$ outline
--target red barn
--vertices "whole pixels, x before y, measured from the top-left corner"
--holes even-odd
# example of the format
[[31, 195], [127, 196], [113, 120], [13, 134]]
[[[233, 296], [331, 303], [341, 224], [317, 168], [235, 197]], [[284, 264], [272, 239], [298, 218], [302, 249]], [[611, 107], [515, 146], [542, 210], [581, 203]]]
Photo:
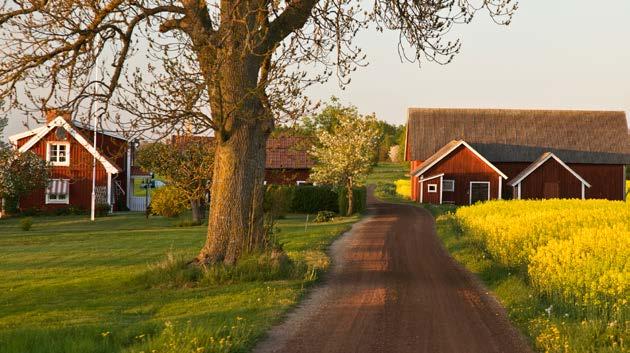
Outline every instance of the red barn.
[[438, 204], [449, 203], [464, 205], [486, 200], [506, 198], [529, 199], [564, 198], [597, 198], [615, 200], [625, 200], [625, 165], [630, 164], [630, 141], [625, 113], [606, 111], [447, 109], [433, 109], [411, 108], [408, 112], [405, 159], [411, 163], [412, 197], [418, 202]]
[[37, 190], [19, 200], [19, 209], [39, 209], [48, 211], [71, 206], [85, 210], [91, 209], [93, 161], [96, 157], [96, 199], [99, 204], [109, 204], [113, 210], [125, 209], [130, 159], [129, 143], [124, 139], [112, 133], [97, 132], [97, 149], [93, 148], [93, 130], [71, 120], [70, 114], [48, 111], [46, 115], [47, 125], [8, 137], [10, 141], [20, 152], [29, 151], [33, 152], [50, 163], [51, 169], [51, 177], [47, 189]]

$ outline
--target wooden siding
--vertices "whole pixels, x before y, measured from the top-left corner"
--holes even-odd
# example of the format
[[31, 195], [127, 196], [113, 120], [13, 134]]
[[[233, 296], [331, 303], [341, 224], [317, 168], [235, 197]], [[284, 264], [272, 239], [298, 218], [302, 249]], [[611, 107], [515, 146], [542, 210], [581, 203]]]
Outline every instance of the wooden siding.
[[568, 164], [571, 168], [589, 183], [592, 187], [586, 189], [586, 198], [616, 200], [624, 200], [625, 192], [625, 182], [624, 165], [590, 164]]
[[525, 178], [521, 183], [521, 199], [535, 199], [558, 198], [582, 198], [582, 185], [581, 181], [554, 159], [551, 158], [544, 163]]
[[[566, 164], [571, 168], [588, 182], [592, 187], [586, 189], [586, 198], [617, 200], [623, 200], [625, 191], [625, 178], [623, 165], [593, 164]], [[520, 163], [522, 162], [506, 163], [492, 163], [508, 176], [508, 182], [523, 170], [528, 167], [530, 163]], [[503, 187], [503, 197], [507, 199], [515, 196], [511, 187]], [[579, 196], [581, 198], [581, 190]]]
[[[419, 178], [412, 175], [410, 178], [411, 178], [411, 196], [414, 201], [419, 202]], [[423, 161], [411, 161], [410, 166], [410, 171], [412, 171], [416, 169], [421, 165]]]
[[[51, 179], [61, 178], [70, 180], [69, 193], [69, 204], [45, 204], [45, 189], [35, 190], [30, 194], [21, 198], [19, 204], [21, 209], [40, 209], [47, 211], [67, 207], [71, 205], [88, 211], [91, 205], [92, 179], [92, 171], [93, 155], [69, 134], [66, 134], [70, 147], [70, 166], [57, 166], [51, 167]], [[117, 190], [114, 182], [119, 181], [123, 190], [127, 190], [126, 181], [126, 141], [98, 133], [97, 146], [98, 150], [121, 169], [121, 173], [112, 176], [112, 193], [117, 199], [113, 200], [114, 206], [125, 205], [126, 196]], [[58, 127], [51, 131], [28, 150], [45, 159], [46, 157], [47, 142], [58, 141], [55, 134]], [[107, 187], [107, 172], [101, 163], [97, 161], [96, 174], [96, 186]], [[77, 128], [85, 137], [88, 141], [92, 141], [93, 135], [91, 131], [82, 130]], [[18, 148], [30, 140], [32, 136], [18, 140]]]
[[446, 195], [449, 201], [459, 205], [465, 205], [469, 204], [470, 190], [470, 181], [490, 182], [490, 199], [494, 199], [498, 198], [500, 175], [465, 146], [460, 146], [454, 151], [425, 172], [424, 176], [429, 177], [435, 175], [444, 173], [443, 179], [455, 180], [455, 191]]
[[308, 181], [310, 177], [310, 169], [265, 169], [265, 180], [267, 184], [284, 185], [296, 185], [298, 181]]
[[[440, 183], [441, 178], [437, 177], [439, 178], [434, 178], [423, 182], [419, 184], [423, 186], [422, 202], [425, 203], [436, 204], [440, 204], [440, 195], [442, 187]], [[431, 185], [434, 184], [437, 186], [437, 192], [432, 192], [434, 193], [429, 192], [429, 185]]]

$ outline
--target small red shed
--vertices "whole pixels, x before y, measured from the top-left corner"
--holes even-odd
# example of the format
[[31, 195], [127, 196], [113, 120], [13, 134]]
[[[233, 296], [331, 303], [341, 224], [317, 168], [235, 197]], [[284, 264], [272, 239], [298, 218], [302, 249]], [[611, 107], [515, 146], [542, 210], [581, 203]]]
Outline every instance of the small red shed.
[[501, 198], [503, 182], [508, 177], [463, 140], [453, 140], [443, 147], [412, 171], [411, 175], [418, 183], [419, 193], [417, 201], [424, 203], [440, 204], [444, 203], [463, 204], [473, 204], [477, 202]]

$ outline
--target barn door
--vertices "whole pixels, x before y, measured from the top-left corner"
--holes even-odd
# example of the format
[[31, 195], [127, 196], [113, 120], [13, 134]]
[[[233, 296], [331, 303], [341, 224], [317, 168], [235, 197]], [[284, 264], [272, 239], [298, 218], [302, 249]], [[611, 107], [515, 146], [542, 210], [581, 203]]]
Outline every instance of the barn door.
[[490, 197], [489, 190], [490, 186], [490, 182], [470, 182], [470, 204], [474, 204], [480, 201], [488, 201]]
[[543, 194], [545, 199], [559, 198], [560, 194], [559, 189], [559, 182], [545, 182], [544, 185]]

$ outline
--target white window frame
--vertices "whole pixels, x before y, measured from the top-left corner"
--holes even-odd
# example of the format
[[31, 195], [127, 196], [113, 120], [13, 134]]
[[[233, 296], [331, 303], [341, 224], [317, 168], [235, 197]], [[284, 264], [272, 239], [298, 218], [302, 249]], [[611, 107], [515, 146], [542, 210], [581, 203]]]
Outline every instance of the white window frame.
[[469, 205], [472, 205], [472, 185], [475, 184], [484, 184], [488, 185], [488, 196], [486, 201], [490, 201], [491, 199], [491, 182], [487, 181], [471, 181], [469, 185]]
[[437, 193], [438, 188], [438, 184], [427, 184], [428, 193]]
[[297, 186], [298, 186], [308, 183], [304, 180], [299, 180], [296, 182]]
[[[66, 195], [65, 199], [61, 200], [57, 199], [52, 199], [51, 200], [50, 195], [47, 191], [45, 194], [45, 203], [48, 204], [69, 204], [70, 192], [70, 187], [68, 184], [68, 191]], [[49, 179], [49, 181], [60, 180], [68, 180], [66, 179]]]
[[[47, 143], [46, 154], [46, 161], [50, 163], [51, 166], [69, 166], [70, 164], [70, 143], [67, 141], [51, 141]], [[51, 149], [53, 145], [64, 145], [66, 150], [66, 158], [65, 162], [51, 161]]]
[[[443, 179], [442, 182], [442, 191], [445, 192], [454, 192], [455, 190], [455, 180], [453, 179]], [[445, 182], [451, 182], [452, 184], [452, 188], [450, 189], [445, 188]]]

